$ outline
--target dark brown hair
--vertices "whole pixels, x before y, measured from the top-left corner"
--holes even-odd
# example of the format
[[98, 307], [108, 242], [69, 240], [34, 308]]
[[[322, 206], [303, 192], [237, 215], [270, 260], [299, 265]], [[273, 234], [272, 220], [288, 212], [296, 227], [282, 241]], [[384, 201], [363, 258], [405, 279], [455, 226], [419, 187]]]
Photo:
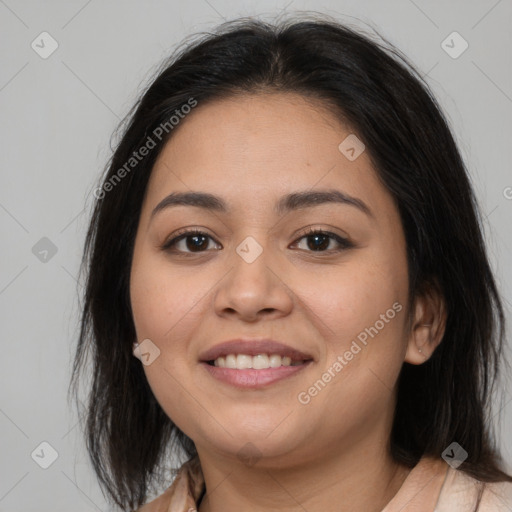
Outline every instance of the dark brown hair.
[[466, 170], [446, 120], [426, 83], [402, 54], [391, 46], [325, 17], [274, 23], [245, 19], [232, 21], [182, 48], [166, 62], [128, 116], [121, 139], [103, 176], [102, 194], [98, 194], [85, 243], [81, 271], [87, 274], [80, 332], [73, 370], [72, 387], [77, 391], [78, 378], [87, 366], [85, 354], [92, 352], [92, 383], [85, 412], [87, 445], [95, 471], [108, 498], [126, 510], [142, 505], [158, 476], [165, 483], [165, 462], [172, 451], [187, 459], [195, 454], [194, 443], [172, 423], [153, 396], [140, 362], [132, 354], [132, 344], [136, 340], [129, 296], [129, 278], [134, 241], [147, 184], [156, 158], [173, 133], [170, 129], [142, 161], [107, 190], [106, 186], [153, 132], [192, 98], [200, 105], [226, 96], [264, 91], [295, 92], [330, 104], [364, 143], [380, 179], [395, 199], [406, 236], [410, 293], [411, 300], [428, 284], [436, 283], [445, 299], [448, 315], [444, 339], [426, 364], [415, 366], [405, 363], [399, 379], [397, 404], [391, 440], [392, 454], [397, 461], [413, 466], [423, 454], [438, 456], [455, 440], [469, 453], [460, 469], [483, 481], [512, 481], [501, 469], [491, 430], [490, 398], [502, 358], [504, 316], [497, 288], [487, 259], [477, 205]]

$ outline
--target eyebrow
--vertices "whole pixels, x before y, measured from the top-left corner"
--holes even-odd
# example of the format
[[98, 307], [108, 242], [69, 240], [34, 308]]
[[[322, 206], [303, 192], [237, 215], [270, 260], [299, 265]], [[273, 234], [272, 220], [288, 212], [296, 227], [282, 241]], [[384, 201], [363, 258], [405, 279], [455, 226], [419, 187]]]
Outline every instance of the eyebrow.
[[[280, 215], [294, 211], [324, 204], [333, 203], [348, 205], [355, 207], [370, 217], [373, 217], [371, 210], [362, 200], [335, 189], [315, 191], [301, 191], [288, 194], [279, 199], [274, 208], [276, 213]], [[220, 197], [209, 193], [197, 192], [175, 192], [170, 194], [158, 203], [151, 213], [151, 219], [159, 212], [170, 207], [183, 206], [191, 206], [201, 208], [219, 213], [230, 213], [230, 209], [225, 201]]]

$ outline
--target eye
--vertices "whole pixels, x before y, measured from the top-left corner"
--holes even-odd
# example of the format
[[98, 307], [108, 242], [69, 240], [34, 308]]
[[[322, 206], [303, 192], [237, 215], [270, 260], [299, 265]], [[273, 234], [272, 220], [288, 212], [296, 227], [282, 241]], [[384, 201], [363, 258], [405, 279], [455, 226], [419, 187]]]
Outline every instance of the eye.
[[196, 229], [183, 231], [173, 238], [163, 244], [162, 249], [171, 252], [192, 253], [205, 252], [209, 247], [209, 242], [214, 239], [206, 233]]
[[[305, 234], [294, 243], [295, 246], [301, 240], [306, 239], [306, 244], [307, 250], [314, 252], [338, 252], [355, 246], [354, 244], [347, 239], [340, 236], [334, 233], [318, 229], [310, 229]], [[331, 247], [331, 242], [335, 242], [338, 246], [333, 248]], [[298, 247], [302, 249], [304, 248]]]
[[[310, 229], [292, 244], [292, 246], [297, 246], [301, 240], [306, 239], [306, 248], [302, 247], [297, 248], [311, 252], [338, 252], [355, 246], [347, 239], [340, 236], [334, 233], [318, 229]], [[182, 231], [168, 241], [163, 244], [162, 249], [169, 252], [186, 253], [195, 253], [204, 252], [210, 249], [210, 242], [214, 239], [205, 232], [196, 229]], [[337, 247], [331, 247], [333, 241]]]

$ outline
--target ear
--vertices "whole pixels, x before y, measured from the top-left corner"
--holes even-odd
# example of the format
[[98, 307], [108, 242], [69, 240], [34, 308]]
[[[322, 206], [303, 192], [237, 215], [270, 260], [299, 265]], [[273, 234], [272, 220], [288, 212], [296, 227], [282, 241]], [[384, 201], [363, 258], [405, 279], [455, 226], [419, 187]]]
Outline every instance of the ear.
[[411, 364], [420, 365], [427, 361], [432, 355], [434, 351], [441, 341], [445, 331], [447, 314], [444, 298], [439, 288], [436, 284], [429, 284], [424, 287], [423, 291], [416, 296], [411, 314], [411, 321], [405, 361]]

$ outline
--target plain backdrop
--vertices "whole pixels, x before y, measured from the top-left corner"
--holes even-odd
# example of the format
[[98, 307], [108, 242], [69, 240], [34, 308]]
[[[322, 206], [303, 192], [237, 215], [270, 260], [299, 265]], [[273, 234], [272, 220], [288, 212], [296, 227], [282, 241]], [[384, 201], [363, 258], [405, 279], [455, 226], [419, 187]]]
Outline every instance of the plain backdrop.
[[[92, 201], [91, 193], [110, 154], [110, 136], [161, 61], [188, 35], [211, 29], [223, 21], [241, 16], [259, 16], [269, 20], [282, 11], [315, 10], [371, 32], [373, 27], [404, 52], [425, 76], [447, 114], [471, 174], [484, 216], [490, 256], [503, 296], [509, 322], [511, 318], [512, 286], [511, 252], [512, 182], [510, 147], [512, 139], [512, 1], [340, 0], [274, 0], [102, 1], [98, 0], [48, 1], [0, 0], [0, 122], [1, 152], [0, 222], [2, 237], [0, 292], [2, 355], [0, 359], [0, 511], [47, 512], [108, 510], [90, 465], [80, 433], [77, 414], [66, 402], [78, 317], [78, 267]], [[499, 441], [509, 465], [512, 460], [512, 390], [507, 388], [502, 405], [497, 405], [495, 418], [502, 416]]]

